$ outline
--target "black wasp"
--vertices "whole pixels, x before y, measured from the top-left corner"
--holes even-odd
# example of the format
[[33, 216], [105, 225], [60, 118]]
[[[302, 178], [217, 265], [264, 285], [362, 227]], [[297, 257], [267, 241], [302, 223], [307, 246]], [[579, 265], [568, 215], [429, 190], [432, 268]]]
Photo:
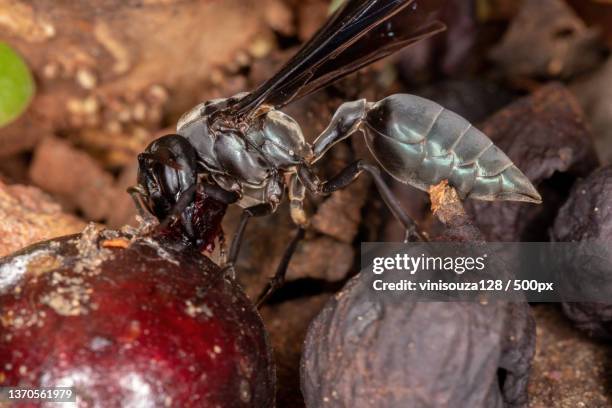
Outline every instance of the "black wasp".
[[163, 136], [151, 143], [139, 157], [138, 185], [129, 189], [141, 211], [145, 208], [160, 220], [162, 226], [178, 226], [185, 238], [195, 245], [205, 248], [215, 236], [227, 205], [234, 203], [245, 209], [229, 251], [227, 265], [232, 272], [246, 225], [250, 217], [271, 214], [276, 210], [287, 190], [292, 218], [299, 229], [274, 277], [260, 301], [282, 282], [290, 258], [309, 221], [302, 207], [306, 191], [315, 194], [329, 194], [348, 185], [363, 172], [371, 174], [377, 188], [392, 213], [405, 227], [408, 238], [419, 239], [419, 234], [411, 218], [406, 214], [385, 183], [377, 166], [358, 160], [329, 180], [320, 180], [312, 166], [335, 144], [360, 130], [365, 136], [367, 145], [380, 166], [395, 179], [425, 190], [445, 179], [465, 198], [540, 202], [540, 195], [512, 161], [484, 135], [461, 117], [433, 102], [413, 95], [396, 94], [375, 103], [360, 100], [341, 104], [330, 124], [312, 144], [306, 142], [296, 121], [278, 109], [408, 45], [429, 37], [446, 28], [435, 16], [440, 6], [439, 1], [413, 0], [348, 0], [333, 14], [319, 31], [271, 78], [250, 93], [242, 93], [229, 98], [210, 100], [195, 107], [180, 119], [176, 134]]

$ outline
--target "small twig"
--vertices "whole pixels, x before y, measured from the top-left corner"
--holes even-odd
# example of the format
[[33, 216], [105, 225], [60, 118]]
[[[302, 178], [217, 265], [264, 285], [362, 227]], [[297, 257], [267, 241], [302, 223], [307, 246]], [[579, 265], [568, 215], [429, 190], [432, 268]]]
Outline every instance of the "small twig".
[[472, 219], [466, 212], [463, 206], [462, 202], [455, 189], [448, 185], [448, 180], [444, 180], [437, 185], [430, 187], [429, 192], [432, 212], [447, 228], [443, 235], [438, 238], [442, 240], [463, 241], [476, 241], [485, 242], [484, 236], [474, 224]]

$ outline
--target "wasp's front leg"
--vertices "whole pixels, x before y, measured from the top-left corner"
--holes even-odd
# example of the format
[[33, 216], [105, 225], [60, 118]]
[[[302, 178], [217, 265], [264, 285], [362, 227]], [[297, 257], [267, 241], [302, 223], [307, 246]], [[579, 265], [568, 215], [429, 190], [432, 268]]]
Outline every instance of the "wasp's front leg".
[[265, 216], [271, 214], [275, 211], [276, 206], [270, 203], [264, 203], [244, 209], [238, 226], [233, 236], [226, 262], [222, 269], [223, 272], [233, 280], [235, 277], [235, 270], [234, 266], [237, 260], [247, 224], [251, 217]]
[[148, 197], [147, 193], [141, 185], [136, 185], [128, 188], [127, 191], [134, 203], [137, 210], [138, 214], [142, 219], [155, 218], [152, 214], [152, 212], [144, 200]]

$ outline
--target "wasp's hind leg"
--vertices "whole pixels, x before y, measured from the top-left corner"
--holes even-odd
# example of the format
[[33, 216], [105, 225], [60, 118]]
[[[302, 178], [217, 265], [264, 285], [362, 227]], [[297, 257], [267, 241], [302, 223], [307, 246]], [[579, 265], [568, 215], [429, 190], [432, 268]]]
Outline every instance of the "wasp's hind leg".
[[386, 205], [398, 221], [403, 225], [405, 232], [404, 242], [413, 241], [425, 241], [427, 240], [419, 231], [416, 223], [406, 212], [401, 205], [399, 201], [382, 177], [380, 170], [377, 166], [366, 163], [362, 161], [358, 161], [358, 166], [361, 170], [365, 171], [371, 175], [378, 190], [378, 191]]
[[417, 224], [406, 212], [401, 205], [399, 201], [385, 182], [378, 167], [367, 163], [362, 160], [357, 160], [345, 168], [338, 174], [329, 180], [321, 182], [308, 166], [304, 165], [298, 168], [298, 176], [308, 190], [316, 194], [328, 194], [346, 187], [351, 183], [364, 171], [371, 175], [379, 193], [387, 206], [396, 219], [402, 224], [406, 232], [405, 237], [405, 241], [427, 240], [419, 233]]

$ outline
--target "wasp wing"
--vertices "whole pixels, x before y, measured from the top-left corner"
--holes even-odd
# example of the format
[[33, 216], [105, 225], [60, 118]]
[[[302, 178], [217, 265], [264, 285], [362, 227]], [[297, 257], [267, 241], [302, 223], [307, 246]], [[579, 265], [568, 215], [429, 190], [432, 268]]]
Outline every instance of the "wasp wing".
[[[402, 33], [398, 26], [398, 18], [392, 17], [391, 19], [365, 36], [347, 50], [333, 59], [327, 61], [316, 70], [316, 76], [311, 77], [308, 81], [295, 92], [293, 99], [298, 99], [326, 86], [327, 85], [376, 61], [392, 54], [409, 45], [427, 38], [445, 30], [446, 26], [438, 21], [433, 21], [417, 30], [412, 30], [408, 33]], [[287, 88], [292, 88], [290, 83]], [[271, 101], [273, 106], [278, 106]]]
[[271, 78], [230, 108], [241, 115], [254, 111], [263, 104], [280, 107], [317, 90], [344, 76], [349, 74], [410, 44], [435, 34], [443, 30], [445, 26], [435, 19], [435, 12], [440, 9], [441, 0], [347, 0], [342, 7], [333, 14], [319, 31]]

